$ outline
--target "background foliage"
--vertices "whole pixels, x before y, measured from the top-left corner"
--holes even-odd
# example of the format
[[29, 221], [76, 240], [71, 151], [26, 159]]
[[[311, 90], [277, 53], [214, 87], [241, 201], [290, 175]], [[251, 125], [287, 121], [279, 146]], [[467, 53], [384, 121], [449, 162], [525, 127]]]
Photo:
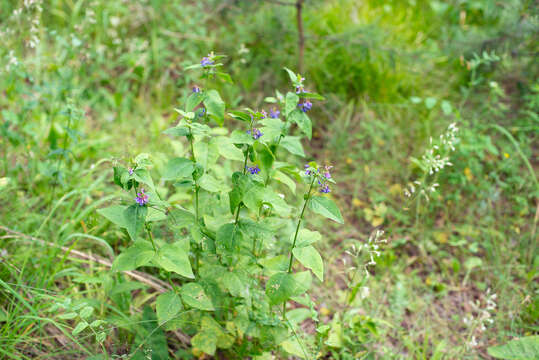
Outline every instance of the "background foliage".
[[[297, 311], [297, 324], [306, 334], [319, 335], [320, 357], [347, 359], [364, 358], [486, 358], [505, 352], [494, 346], [538, 332], [537, 243], [538, 202], [537, 167], [539, 92], [537, 49], [539, 12], [535, 1], [515, 0], [500, 2], [487, 0], [327, 1], [306, 0], [302, 9], [305, 41], [304, 70], [308, 88], [327, 96], [309, 113], [313, 121], [313, 142], [304, 142], [307, 159], [335, 165], [332, 174], [339, 184], [331, 194], [343, 212], [345, 226], [331, 224], [313, 216], [306, 224], [324, 235], [318, 246], [326, 264], [325, 283], [313, 283], [314, 310], [319, 314], [319, 331]], [[155, 312], [156, 287], [167, 281], [166, 274], [146, 268], [137, 280], [107, 271], [114, 257], [130, 245], [129, 234], [101, 217], [96, 211], [116, 202], [122, 192], [113, 186], [112, 163], [129, 163], [138, 153], [151, 153], [156, 172], [161, 172], [170, 156], [187, 152], [188, 142], [163, 137], [161, 132], [177, 123], [174, 108], [182, 104], [197, 75], [184, 69], [212, 50], [229, 56], [222, 61], [235, 83], [216, 84], [229, 108], [269, 108], [263, 99], [288, 86], [289, 79], [282, 67], [298, 68], [296, 8], [273, 1], [175, 1], [27, 0], [0, 2], [0, 114], [1, 121], [0, 230], [0, 352], [4, 358], [68, 358], [106, 354], [118, 356], [140, 352], [154, 359], [207, 356], [186, 344], [182, 335], [159, 328]], [[452, 122], [459, 125], [459, 139], [450, 155], [451, 164], [430, 180], [439, 184], [428, 200], [410, 200], [403, 192], [422, 175], [421, 156]], [[366, 244], [375, 229], [384, 229], [387, 240], [368, 278], [350, 279], [350, 267], [362, 268], [369, 260]], [[495, 311], [490, 311], [493, 322], [483, 332], [479, 323], [487, 302], [487, 289], [497, 294]], [[79, 331], [76, 326], [84, 321], [94, 325]], [[287, 357], [286, 351], [276, 351], [275, 357]], [[158, 283], [145, 281], [149, 273]], [[227, 126], [239, 126], [228, 118]]]

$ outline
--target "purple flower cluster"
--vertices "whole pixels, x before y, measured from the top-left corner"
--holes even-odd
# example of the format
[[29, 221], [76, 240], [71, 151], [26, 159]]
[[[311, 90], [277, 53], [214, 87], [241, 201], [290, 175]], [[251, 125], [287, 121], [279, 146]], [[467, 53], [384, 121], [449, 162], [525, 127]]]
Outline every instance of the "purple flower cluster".
[[201, 91], [201, 89], [197, 86], [196, 85], [192, 88], [192, 92], [195, 93], [200, 93]]
[[312, 103], [308, 100], [304, 100], [303, 102], [298, 104], [298, 106], [302, 111], [306, 113], [307, 111], [311, 110], [312, 106]]
[[261, 110], [260, 115], [261, 113], [261, 119], [265, 119], [267, 116], [267, 112], [265, 110]]
[[201, 62], [202, 67], [207, 67], [205, 66], [213, 65], [215, 62], [208, 56], [202, 58], [200, 64]]
[[252, 134], [253, 139], [256, 140], [260, 138], [263, 134], [259, 129], [255, 128], [253, 128], [251, 132], [251, 130], [247, 130], [246, 133], [248, 134]]
[[322, 175], [318, 169], [312, 168], [309, 164], [305, 164], [305, 174], [308, 176], [313, 176], [318, 179], [317, 180], [319, 187], [319, 191], [322, 193], [328, 193], [331, 191], [329, 187], [328, 180], [332, 179], [331, 178], [330, 170], [333, 166], [326, 166], [325, 165], [323, 174]]
[[144, 188], [141, 188], [141, 189], [139, 193], [137, 193], [135, 200], [140, 206], [143, 206], [147, 204], [148, 202], [149, 197], [148, 196], [145, 192]]
[[247, 167], [247, 171], [251, 174], [258, 174], [260, 171], [260, 167], [259, 169], [258, 165], [256, 165], [252, 167]]
[[128, 168], [128, 171], [129, 175], [133, 175], [134, 171], [134, 169], [132, 168]]
[[279, 118], [280, 115], [280, 111], [277, 109], [276, 108], [272, 108], [270, 111], [270, 115], [269, 113], [270, 118], [276, 119]]

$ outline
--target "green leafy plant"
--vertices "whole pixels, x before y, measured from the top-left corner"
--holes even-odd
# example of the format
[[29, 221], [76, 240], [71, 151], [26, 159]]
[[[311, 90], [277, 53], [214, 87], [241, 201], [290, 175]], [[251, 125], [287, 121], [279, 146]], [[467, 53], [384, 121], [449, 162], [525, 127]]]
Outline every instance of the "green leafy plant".
[[[157, 297], [155, 303], [158, 325], [167, 330], [180, 330], [192, 335], [191, 343], [195, 349], [210, 355], [223, 351], [237, 358], [256, 356], [275, 350], [279, 346], [288, 353], [305, 358], [312, 358], [312, 344], [299, 333], [298, 325], [289, 319], [288, 307], [304, 306], [312, 311], [313, 303], [307, 294], [312, 282], [311, 272], [322, 282], [324, 277], [324, 266], [322, 258], [315, 246], [321, 235], [302, 226], [308, 211], [343, 224], [343, 217], [334, 202], [327, 195], [333, 182], [329, 166], [322, 166], [310, 161], [301, 172], [293, 162], [282, 161], [292, 155], [304, 156], [301, 137], [311, 138], [312, 124], [307, 113], [312, 107], [311, 99], [324, 99], [320, 95], [303, 91], [304, 78], [286, 68], [295, 90], [265, 99], [273, 105], [271, 111], [246, 109], [226, 111], [226, 103], [216, 90], [195, 86], [182, 107], [177, 109], [180, 119], [177, 125], [164, 131], [166, 135], [186, 140], [190, 155], [171, 158], [162, 169], [159, 181], [155, 183], [151, 157], [147, 154], [138, 155], [128, 167], [114, 166], [114, 182], [131, 195], [122, 204], [100, 209], [99, 213], [127, 231], [133, 243], [114, 260], [113, 271], [133, 270], [142, 266], [158, 268], [169, 281], [171, 289]], [[206, 85], [217, 79], [230, 81], [229, 76], [220, 70], [222, 57], [211, 53], [199, 63], [187, 68], [202, 70], [202, 78]], [[239, 129], [229, 132], [224, 128], [210, 127], [212, 123], [222, 126], [228, 118], [239, 121]], [[297, 209], [292, 203], [299, 188], [297, 183], [305, 185], [303, 198]], [[193, 201], [177, 201], [178, 194], [189, 195]], [[292, 135], [297, 127], [300, 135]], [[302, 272], [300, 264], [308, 270]], [[317, 319], [315, 311], [311, 318]]]

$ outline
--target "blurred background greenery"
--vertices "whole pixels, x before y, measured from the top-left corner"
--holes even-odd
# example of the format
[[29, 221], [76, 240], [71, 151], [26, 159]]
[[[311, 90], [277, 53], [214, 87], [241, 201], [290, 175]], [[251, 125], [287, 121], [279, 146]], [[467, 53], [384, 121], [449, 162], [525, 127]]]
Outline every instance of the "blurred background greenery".
[[[347, 220], [344, 228], [315, 222], [310, 225], [326, 236], [323, 246], [329, 279], [313, 291], [323, 322], [338, 330], [338, 338], [325, 346], [322, 357], [339, 359], [378, 358], [423, 359], [488, 358], [486, 347], [539, 332], [537, 226], [539, 211], [537, 174], [539, 122], [539, 7], [534, 0], [387, 0], [304, 0], [301, 14], [304, 40], [303, 72], [308, 88], [327, 96], [313, 111], [314, 141], [305, 145], [318, 161], [333, 164], [338, 185], [332, 194]], [[195, 80], [182, 69], [211, 51], [228, 55], [224, 64], [236, 84], [221, 84], [227, 103], [261, 109], [265, 98], [288, 84], [284, 66], [297, 70], [299, 59], [297, 15], [293, 1], [196, 1], [16, 0], [0, 2], [0, 124], [2, 163], [0, 174], [0, 244], [2, 250], [0, 268], [0, 355], [18, 359], [44, 357], [70, 358], [82, 352], [93, 355], [98, 349], [93, 337], [71, 338], [69, 322], [46, 312], [52, 300], [83, 297], [97, 299], [101, 315], [125, 320], [125, 327], [110, 330], [106, 342], [109, 353], [125, 354], [137, 340], [129, 309], [130, 289], [118, 294], [111, 290], [119, 279], [108, 277], [106, 286], [82, 280], [89, 273], [100, 274], [101, 267], [64, 257], [62, 251], [35, 241], [22, 234], [109, 257], [128, 242], [126, 235], [100, 220], [94, 210], [114, 198], [110, 160], [129, 159], [141, 152], [151, 152], [157, 164], [184, 144], [163, 138], [160, 133], [175, 121], [172, 109], [185, 97]], [[443, 169], [435, 179], [440, 185], [427, 202], [410, 204], [403, 191], [421, 172], [415, 161], [429, 146], [429, 137], [437, 138], [454, 121], [459, 125], [459, 142], [451, 156], [453, 166]], [[383, 228], [389, 240], [368, 283], [370, 295], [345, 307], [346, 275], [352, 259], [346, 252], [354, 240], [365, 241], [376, 228]], [[481, 332], [469, 329], [463, 319], [474, 311], [469, 302], [483, 301], [488, 287], [498, 295], [493, 327]], [[179, 358], [193, 357], [169, 336], [169, 346]], [[135, 294], [135, 305], [146, 302], [145, 292]], [[477, 339], [477, 346], [467, 346], [472, 333]]]

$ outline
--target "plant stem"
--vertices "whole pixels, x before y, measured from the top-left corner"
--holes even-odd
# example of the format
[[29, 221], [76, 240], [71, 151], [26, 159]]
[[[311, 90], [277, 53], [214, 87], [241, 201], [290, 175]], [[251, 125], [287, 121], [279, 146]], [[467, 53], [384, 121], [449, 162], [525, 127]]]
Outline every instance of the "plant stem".
[[151, 230], [147, 222], [145, 225], [147, 231], [153, 247], [154, 251], [157, 252], [157, 248], [155, 244]]
[[[287, 273], [291, 273], [291, 272], [293, 261], [293, 250], [295, 247], [299, 230], [304, 214], [306, 207], [311, 196], [311, 193], [316, 177], [313, 176], [309, 189], [306, 195], [302, 210], [300, 214], [296, 228], [293, 242], [292, 246], [290, 250], [290, 257], [288, 269]], [[286, 300], [283, 304], [283, 319], [286, 314]]]

